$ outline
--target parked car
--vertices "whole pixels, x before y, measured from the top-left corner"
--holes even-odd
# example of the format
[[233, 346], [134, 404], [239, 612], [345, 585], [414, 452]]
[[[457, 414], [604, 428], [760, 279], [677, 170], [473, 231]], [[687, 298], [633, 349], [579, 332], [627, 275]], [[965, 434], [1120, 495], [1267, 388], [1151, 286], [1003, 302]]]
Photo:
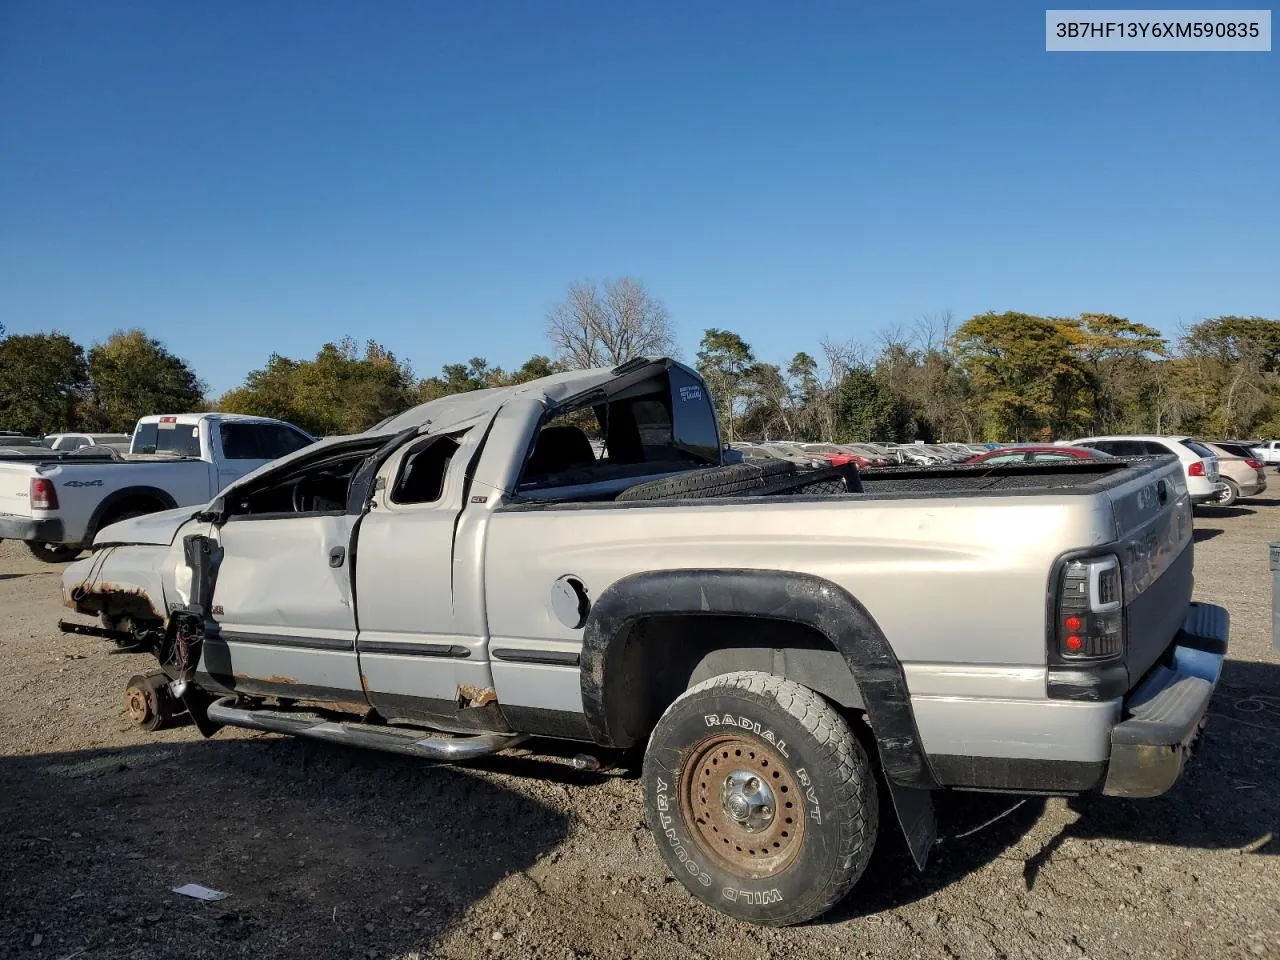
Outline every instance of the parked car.
[[24, 540], [35, 557], [49, 563], [70, 561], [89, 545], [98, 531], [122, 519], [181, 506], [204, 503], [221, 488], [272, 460], [314, 442], [310, 436], [290, 424], [265, 418], [211, 413], [143, 417], [136, 426], [127, 460], [110, 447], [87, 446], [71, 451], [52, 451], [41, 446], [41, 454], [14, 460], [0, 460], [0, 538]]
[[1230, 506], [1243, 497], [1252, 497], [1264, 492], [1267, 486], [1264, 465], [1254, 455], [1250, 447], [1228, 441], [1214, 441], [1203, 444], [1218, 456], [1222, 489], [1215, 503], [1221, 506]]
[[779, 441], [769, 441], [759, 445], [759, 449], [763, 450], [767, 455], [775, 459], [791, 463], [802, 468], [813, 468], [829, 466], [829, 462], [823, 458], [811, 453], [804, 451], [799, 443]]
[[1183, 468], [1192, 503], [1198, 505], [1217, 499], [1221, 495], [1218, 458], [1209, 448], [1195, 439], [1185, 436], [1134, 435], [1122, 436], [1092, 437], [1069, 441], [1067, 445], [1091, 447], [1117, 457], [1150, 456], [1163, 456], [1172, 455], [1178, 458]]
[[1047, 462], [1077, 459], [1094, 459], [1110, 457], [1108, 453], [1089, 447], [1081, 447], [1062, 445], [1029, 445], [999, 448], [970, 457], [962, 462], [969, 464], [981, 463], [1002, 464], [1029, 462]]
[[1269, 441], [1255, 441], [1251, 446], [1251, 451], [1256, 458], [1265, 464], [1274, 465], [1280, 464], [1280, 441], [1271, 440]]
[[39, 438], [15, 434], [0, 434], [0, 459], [6, 459], [29, 456], [33, 454], [43, 454], [48, 449]]
[[[1165, 793], [1177, 779], [1205, 718], [1227, 648], [1226, 610], [1193, 602], [1192, 516], [1184, 472], [1169, 458], [1054, 464], [1053, 473], [997, 466], [966, 487], [957, 471], [800, 471], [782, 461], [719, 465], [721, 445], [709, 391], [693, 368], [657, 359], [444, 398], [413, 409], [365, 434], [310, 446], [233, 483], [206, 504], [125, 521], [99, 531], [94, 554], [64, 572], [64, 600], [82, 614], [132, 621], [126, 637], [152, 646], [163, 668], [130, 684], [130, 711], [143, 723], [181, 704], [204, 735], [230, 724], [444, 760], [482, 757], [538, 735], [614, 748], [646, 748], [639, 786], [660, 856], [696, 898], [741, 920], [771, 924], [801, 923], [840, 902], [860, 878], [880, 834], [903, 822], [907, 845], [922, 868], [934, 844], [933, 792], [952, 789], [1145, 797]], [[585, 414], [611, 435], [606, 459], [597, 459], [580, 425]], [[321, 701], [321, 716], [297, 701]]]
[[59, 434], [46, 435], [43, 439], [43, 444], [50, 449], [61, 451], [78, 449], [88, 446], [111, 446], [123, 452], [128, 451], [132, 438], [130, 434], [100, 434], [63, 433]]

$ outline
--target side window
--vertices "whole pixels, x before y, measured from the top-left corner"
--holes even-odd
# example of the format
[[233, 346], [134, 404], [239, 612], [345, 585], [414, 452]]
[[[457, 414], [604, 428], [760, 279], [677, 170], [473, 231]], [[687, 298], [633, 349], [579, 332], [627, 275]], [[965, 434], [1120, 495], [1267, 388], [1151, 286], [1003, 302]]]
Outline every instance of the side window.
[[1020, 462], [1024, 459], [1024, 454], [1018, 453], [1007, 453], [987, 458], [982, 462], [988, 464], [1006, 464]]
[[1215, 456], [1214, 452], [1204, 445], [1195, 440], [1187, 439], [1180, 442], [1186, 447], [1193, 451], [1198, 457], [1205, 458], [1209, 458]]
[[230, 517], [340, 514], [346, 511], [348, 493], [353, 476], [375, 447], [334, 456], [280, 473], [276, 473], [251, 486], [234, 490], [228, 497], [227, 510]]
[[390, 494], [391, 502], [402, 505], [432, 503], [441, 499], [448, 472], [454, 456], [460, 448], [460, 436], [435, 437], [410, 451], [402, 460], [398, 476]]
[[1172, 450], [1165, 445], [1157, 441], [1144, 441], [1140, 443], [1143, 448], [1143, 454], [1149, 456], [1167, 456], [1174, 455]]
[[1084, 446], [1115, 456], [1120, 456], [1125, 455], [1120, 452], [1120, 444], [1112, 441], [1095, 441]]
[[1031, 455], [1030, 458], [1033, 462], [1045, 462], [1062, 461], [1078, 459], [1069, 455], [1056, 453], [1044, 452], [1039, 452]]
[[309, 445], [312, 441], [299, 431], [282, 424], [226, 421], [220, 423], [219, 430], [224, 460], [274, 460]]
[[673, 367], [670, 372], [670, 389], [674, 419], [674, 442], [676, 447], [687, 456], [705, 463], [718, 463], [720, 456], [720, 438], [714, 408], [704, 387], [681, 369]]

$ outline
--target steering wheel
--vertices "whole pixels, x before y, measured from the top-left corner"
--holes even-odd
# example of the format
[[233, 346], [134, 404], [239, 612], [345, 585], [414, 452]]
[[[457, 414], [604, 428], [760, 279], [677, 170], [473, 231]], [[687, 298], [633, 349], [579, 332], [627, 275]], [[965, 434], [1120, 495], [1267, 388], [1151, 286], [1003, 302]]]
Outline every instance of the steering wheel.
[[309, 511], [306, 504], [306, 496], [304, 488], [306, 484], [306, 478], [300, 478], [294, 485], [292, 493], [292, 505], [294, 513], [305, 513]]

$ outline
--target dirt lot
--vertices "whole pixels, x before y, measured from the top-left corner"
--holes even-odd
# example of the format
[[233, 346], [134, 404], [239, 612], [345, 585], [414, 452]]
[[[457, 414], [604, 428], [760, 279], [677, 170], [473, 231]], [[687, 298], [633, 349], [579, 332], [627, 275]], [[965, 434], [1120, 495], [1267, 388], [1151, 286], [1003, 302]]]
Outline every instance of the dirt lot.
[[[1280, 957], [1280, 842], [1265, 840], [1280, 828], [1280, 660], [1270, 646], [1267, 543], [1280, 538], [1280, 500], [1262, 500], [1197, 518], [1197, 595], [1227, 605], [1233, 616], [1232, 654], [1200, 753], [1180, 784], [1163, 799], [1132, 803], [1095, 797], [1027, 802], [994, 826], [964, 839], [950, 839], [1010, 807], [1009, 799], [958, 795], [941, 800], [944, 840], [926, 874], [916, 874], [899, 844], [883, 845], [861, 885], [832, 915], [799, 929], [767, 930], [744, 926], [700, 906], [666, 875], [647, 830], [633, 772], [577, 773], [557, 745], [545, 743], [462, 770], [243, 731], [225, 731], [206, 742], [190, 727], [146, 735], [124, 719], [121, 696], [128, 677], [151, 666], [141, 655], [112, 653], [109, 643], [57, 633], [59, 569], [34, 562], [19, 544], [0, 543], [0, 941], [0, 957], [59, 958], [281, 957], [774, 957]], [[193, 881], [231, 893], [211, 905], [173, 895], [171, 887]]]

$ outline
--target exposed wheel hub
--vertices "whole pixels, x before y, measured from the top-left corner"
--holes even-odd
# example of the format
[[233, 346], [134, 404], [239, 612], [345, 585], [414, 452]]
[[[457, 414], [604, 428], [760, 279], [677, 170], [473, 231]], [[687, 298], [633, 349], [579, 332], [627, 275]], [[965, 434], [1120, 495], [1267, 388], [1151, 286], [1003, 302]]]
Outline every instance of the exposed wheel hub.
[[721, 800], [727, 815], [749, 832], [757, 832], [766, 828], [772, 822], [776, 805], [773, 794], [765, 782], [749, 770], [736, 770], [725, 778], [721, 793]]
[[762, 878], [774, 875], [789, 866], [802, 847], [805, 824], [805, 805], [803, 795], [789, 768], [789, 762], [770, 745], [746, 737], [730, 736], [707, 739], [688, 751], [681, 766], [679, 783], [684, 819], [703, 851], [743, 878]]

